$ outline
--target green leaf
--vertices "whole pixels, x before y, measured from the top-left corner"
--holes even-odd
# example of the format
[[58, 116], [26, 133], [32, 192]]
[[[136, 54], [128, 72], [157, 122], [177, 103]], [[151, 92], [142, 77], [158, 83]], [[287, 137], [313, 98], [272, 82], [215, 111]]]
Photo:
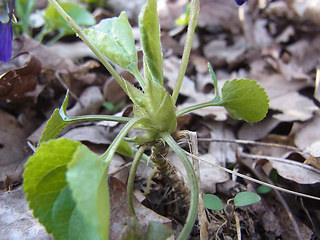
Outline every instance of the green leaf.
[[210, 63], [208, 61], [208, 67], [210, 75], [213, 81], [214, 88], [215, 94], [213, 101], [213, 102], [217, 102], [221, 101], [221, 98], [219, 92], [217, 78], [212, 67]]
[[[173, 100], [170, 94], [165, 91], [162, 87], [158, 87], [158, 91], [155, 92], [154, 99], [152, 99], [152, 92], [145, 93], [146, 96], [143, 102], [144, 104], [140, 109], [141, 111], [134, 110], [135, 117], [146, 117], [146, 119], [135, 126], [136, 128], [145, 130], [151, 138], [156, 138], [159, 132], [167, 132], [171, 133], [175, 130], [177, 126], [176, 113], [176, 109], [173, 103]], [[154, 87], [150, 89], [155, 89], [156, 85]], [[156, 139], [149, 139], [152, 141]]]
[[81, 145], [76, 150], [73, 155], [72, 160], [68, 165], [68, 170], [66, 174], [67, 180], [72, 191], [72, 195], [78, 210], [84, 218], [87, 225], [88, 232], [86, 230], [87, 239], [108, 239], [109, 231], [109, 218], [110, 214], [109, 197], [107, 174], [108, 174], [108, 164], [104, 162], [101, 158], [94, 153], [85, 146]]
[[268, 97], [265, 91], [257, 82], [250, 79], [234, 79], [234, 80], [226, 82], [221, 90], [222, 94], [222, 98], [219, 105], [224, 107], [228, 112], [232, 118], [237, 119], [242, 119], [248, 122], [256, 122], [262, 120], [266, 116], [269, 106], [269, 102]]
[[122, 139], [117, 149], [117, 152], [123, 155], [124, 156], [130, 157], [132, 158], [134, 157], [134, 153], [129, 143], [123, 140]]
[[[23, 185], [27, 200], [34, 214], [45, 227], [48, 233], [52, 233], [56, 240], [87, 240], [87, 239], [100, 240], [107, 239], [108, 229], [108, 193], [106, 173], [107, 172], [106, 163], [81, 143], [63, 138], [47, 141], [40, 145], [33, 156], [28, 159], [23, 176], [24, 180]], [[83, 204], [84, 200], [89, 202]]]
[[34, 9], [35, 3], [36, 5], [36, 0], [16, 0], [15, 3], [15, 12], [17, 15], [19, 19], [18, 23], [21, 27], [22, 32], [29, 35], [31, 34], [30, 31], [30, 16]]
[[154, 128], [159, 132], [167, 132], [171, 133], [176, 130], [177, 125], [176, 114], [176, 109], [174, 105], [173, 100], [170, 94], [166, 92], [164, 97], [159, 107], [155, 113], [151, 116], [152, 120], [152, 124], [154, 124], [153, 128]]
[[124, 12], [122, 12], [119, 17], [116, 17], [102, 20], [100, 23], [88, 29], [83, 30], [86, 35], [91, 42], [95, 45], [97, 49], [109, 59], [116, 64], [127, 70], [135, 75], [138, 70], [137, 65], [138, 59], [132, 32], [131, 27], [127, 18]]
[[175, 20], [175, 24], [179, 26], [187, 26], [189, 22], [190, 12], [191, 3], [189, 3], [186, 7], [185, 11]]
[[141, 38], [141, 42], [143, 50], [146, 72], [146, 76], [150, 75], [152, 80], [154, 84], [159, 84], [157, 85], [163, 86], [163, 68], [162, 70], [163, 59], [160, 41], [160, 28], [157, 10], [157, 0], [148, 0], [142, 9], [139, 18], [139, 25]]
[[237, 194], [234, 199], [234, 205], [238, 207], [250, 205], [259, 202], [261, 200], [260, 196], [258, 194], [251, 192], [241, 192]]
[[148, 240], [165, 240], [169, 238], [169, 237], [173, 235], [173, 230], [163, 224], [159, 222], [151, 222], [148, 226], [147, 231], [145, 235], [145, 239]]
[[73, 154], [81, 143], [65, 139], [59, 139], [57, 140], [52, 140], [41, 144], [32, 157], [30, 157], [25, 167], [25, 171], [23, 175], [24, 182], [23, 187], [26, 194], [26, 198], [29, 203], [29, 207], [33, 209], [33, 213], [45, 227], [48, 233], [52, 233], [56, 239], [73, 239], [73, 232], [69, 230], [74, 225], [76, 221], [80, 223], [85, 221], [80, 217], [75, 218], [74, 216], [79, 214], [75, 207], [75, 203], [71, 197], [70, 190], [67, 185], [65, 174], [67, 170], [67, 165], [72, 158]]
[[256, 190], [259, 194], [266, 194], [270, 192], [271, 190], [272, 192], [272, 188], [264, 185], [260, 185]]
[[61, 107], [60, 110], [56, 108], [48, 121], [44, 131], [39, 141], [39, 145], [44, 142], [57, 137], [58, 135], [69, 123], [70, 122], [66, 121], [68, 119], [66, 115], [66, 110], [68, 102], [68, 95], [69, 91], [67, 91], [67, 92]]
[[203, 197], [203, 199], [205, 207], [209, 209], [218, 211], [223, 210], [223, 205], [221, 200], [218, 196], [211, 194], [204, 194]]
[[[261, 185], [256, 189], [258, 193], [262, 194], [266, 194], [270, 192], [271, 190], [272, 192], [272, 188], [264, 185]], [[274, 183], [276, 183], [278, 179], [278, 174], [276, 170], [274, 169], [272, 169], [269, 174], [269, 179]]]
[[[94, 18], [91, 13], [77, 4], [72, 2], [59, 2], [59, 5], [66, 11], [69, 16], [73, 18], [78, 25], [83, 26], [90, 26], [95, 24], [96, 23]], [[45, 12], [44, 17], [44, 18], [46, 22], [46, 28], [52, 30], [50, 31], [58, 30], [65, 33], [66, 35], [75, 33], [73, 31], [69, 25], [63, 18], [55, 9], [52, 5], [49, 5]]]

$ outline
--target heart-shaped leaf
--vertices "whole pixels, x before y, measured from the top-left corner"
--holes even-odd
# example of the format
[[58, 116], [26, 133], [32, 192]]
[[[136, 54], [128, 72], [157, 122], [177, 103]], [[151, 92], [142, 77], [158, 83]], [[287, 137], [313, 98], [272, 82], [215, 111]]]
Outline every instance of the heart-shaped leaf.
[[[38, 147], [34, 155], [30, 157], [25, 167], [23, 188], [26, 194], [26, 198], [34, 214], [45, 227], [48, 233], [52, 233], [56, 240], [97, 239], [107, 239], [108, 224], [105, 219], [101, 218], [103, 214], [108, 217], [106, 196], [108, 190], [105, 175], [100, 173], [105, 171], [103, 161], [81, 143], [63, 138], [45, 142]], [[79, 181], [83, 183], [85, 178], [88, 183], [86, 186], [90, 185], [90, 189], [87, 189], [81, 193], [86, 196], [91, 205], [95, 205], [100, 212], [97, 216], [97, 211], [92, 211], [90, 216], [86, 210], [82, 209], [81, 200], [74, 196], [79, 189], [73, 178], [67, 179], [65, 174], [69, 171], [71, 175], [76, 169], [78, 172], [82, 165], [85, 169], [78, 176]], [[88, 156], [92, 161], [91, 166], [82, 163], [87, 160]], [[97, 199], [99, 196], [103, 202], [103, 206]], [[93, 183], [98, 178], [103, 180]], [[91, 180], [88, 176], [96, 176]], [[94, 192], [98, 189], [103, 192]], [[88, 222], [92, 219], [96, 220], [92, 222]], [[89, 191], [89, 197], [86, 191]], [[91, 206], [90, 211], [94, 208]], [[67, 181], [70, 181], [70, 186]], [[104, 226], [103, 230], [101, 225]], [[68, 170], [68, 164], [70, 169]]]
[[259, 195], [253, 192], [241, 192], [237, 194], [234, 199], [234, 205], [238, 207], [250, 205], [254, 203], [256, 203], [260, 201], [261, 199]]
[[76, 203], [76, 206], [79, 211], [84, 217], [90, 231], [89, 237], [86, 239], [108, 239], [109, 229], [110, 206], [109, 205], [109, 195], [107, 178], [108, 170], [108, 164], [104, 162], [101, 158], [91, 151], [85, 146], [81, 144], [74, 153], [71, 161], [68, 165], [68, 170], [66, 174], [73, 198]]
[[234, 79], [225, 83], [221, 91], [222, 95], [219, 105], [224, 107], [228, 112], [232, 118], [237, 119], [242, 119], [248, 122], [256, 122], [262, 120], [266, 116], [269, 106], [269, 102], [268, 97], [265, 91], [257, 82], [250, 79]]

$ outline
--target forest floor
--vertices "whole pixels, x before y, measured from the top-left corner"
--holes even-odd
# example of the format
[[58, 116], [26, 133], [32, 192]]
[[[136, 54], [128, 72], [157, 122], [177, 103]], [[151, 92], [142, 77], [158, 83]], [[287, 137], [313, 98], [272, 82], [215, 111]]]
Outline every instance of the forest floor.
[[[265, 88], [270, 100], [270, 108], [266, 118], [259, 123], [248, 123], [231, 119], [221, 107], [200, 109], [178, 119], [178, 129], [197, 132], [200, 162], [201, 182], [201, 192], [218, 195], [225, 202], [241, 191], [259, 192], [262, 201], [245, 207], [239, 207], [235, 211], [239, 224], [233, 218], [229, 227], [224, 224], [227, 218], [220, 212], [206, 210], [208, 239], [237, 239], [237, 228], [241, 227], [241, 239], [320, 239], [320, 201], [276, 190], [267, 189], [252, 181], [224, 171], [209, 163], [217, 164], [249, 177], [274, 184], [282, 188], [320, 198], [320, 91], [318, 87], [320, 77], [320, 31], [320, 5], [318, 0], [294, 0], [262, 1], [250, 0], [239, 8], [233, 0], [201, 0], [199, 18], [187, 72], [178, 101], [178, 109], [213, 99], [214, 89], [207, 66], [208, 61], [212, 64], [220, 87], [225, 81], [237, 78], [251, 78]], [[19, 81], [13, 77], [0, 83], [0, 239], [51, 239], [29, 210], [22, 188], [24, 164], [32, 154], [32, 146], [36, 146], [46, 123], [55, 108], [60, 107], [67, 89], [71, 92], [68, 115], [72, 116], [90, 114], [115, 114], [125, 116], [131, 114], [130, 101], [114, 80], [85, 45], [74, 36], [68, 36], [49, 46], [44, 45], [55, 34], [51, 33], [44, 40], [43, 44], [26, 35], [17, 36], [13, 43], [14, 56], [21, 54], [8, 63], [0, 63], [0, 74], [10, 74], [14, 71], [19, 71]], [[158, 220], [170, 226], [178, 233], [185, 220], [188, 203], [179, 191], [159, 177], [152, 181], [149, 195], [143, 196], [150, 170], [143, 165], [138, 168], [136, 179], [136, 212], [146, 221]], [[172, 92], [178, 72], [186, 34], [186, 26], [176, 26], [175, 21], [186, 9], [186, 0], [157, 1], [161, 28], [161, 38], [164, 61], [164, 76], [167, 89]], [[112, 211], [111, 239], [118, 239], [121, 228], [129, 214], [125, 206], [125, 186], [128, 175], [128, 159], [116, 154], [110, 170], [110, 184]], [[83, 142], [96, 152], [101, 153], [112, 141], [123, 125], [103, 122], [93, 122], [85, 124], [77, 124], [63, 132], [62, 136]], [[109, 0], [107, 9], [91, 9], [97, 19], [116, 16], [124, 9], [133, 27], [135, 40], [139, 49], [138, 13], [144, 1]], [[169, 153], [168, 157], [183, 179], [183, 171], [174, 153]], [[191, 234], [190, 239], [200, 239], [200, 226], [198, 222]], [[44, 7], [46, 1], [38, 1], [38, 10]], [[122, 72], [123, 77], [133, 80], [129, 74]]]

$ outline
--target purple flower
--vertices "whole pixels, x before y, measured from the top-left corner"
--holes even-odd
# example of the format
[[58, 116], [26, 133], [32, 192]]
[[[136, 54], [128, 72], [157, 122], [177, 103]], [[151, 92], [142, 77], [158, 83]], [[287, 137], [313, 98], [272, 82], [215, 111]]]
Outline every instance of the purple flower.
[[12, 50], [12, 42], [13, 38], [12, 25], [11, 21], [13, 16], [13, 10], [15, 2], [15, 0], [3, 0], [5, 1], [1, 1], [0, 10], [0, 62], [9, 62], [11, 58]]
[[235, 0], [238, 5], [240, 6], [244, 4], [244, 3], [248, 1], [249, 0]]

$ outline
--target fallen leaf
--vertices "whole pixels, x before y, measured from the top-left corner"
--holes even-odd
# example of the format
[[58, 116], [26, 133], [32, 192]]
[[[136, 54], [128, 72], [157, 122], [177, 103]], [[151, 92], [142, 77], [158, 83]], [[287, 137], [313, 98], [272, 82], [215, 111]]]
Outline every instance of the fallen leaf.
[[25, 160], [29, 153], [27, 144], [26, 143], [26, 138], [23, 127], [20, 124], [15, 117], [0, 109], [0, 167], [0, 188], [2, 189], [10, 186], [4, 186], [5, 177], [9, 177], [10, 185], [16, 183], [22, 182], [22, 176], [23, 167]]
[[9, 192], [5, 192], [0, 194], [0, 233], [1, 239], [12, 240], [31, 240], [35, 239], [48, 240], [54, 240], [53, 237], [47, 234], [44, 228], [33, 215], [32, 211], [29, 209], [28, 204], [25, 199], [25, 195], [21, 186], [19, 188]]
[[85, 89], [82, 93], [79, 99], [79, 100], [71, 109], [67, 110], [67, 116], [70, 116], [69, 117], [82, 115], [93, 114], [97, 113], [98, 111], [101, 107], [104, 100], [103, 96], [98, 86], [90, 86]]
[[201, 14], [199, 14], [198, 22], [198, 26], [203, 27], [209, 29], [221, 29], [228, 30], [235, 34], [239, 33], [241, 29], [241, 24], [239, 20], [238, 11], [234, 4], [234, 1], [217, 0], [213, 1], [209, 0], [200, 0], [200, 10]]
[[[295, 135], [294, 136], [294, 141], [297, 146], [301, 149], [304, 149], [309, 147], [316, 142], [320, 141], [320, 127], [319, 129], [320, 123], [320, 116], [317, 114], [309, 121], [300, 126], [297, 130], [293, 130], [291, 134]], [[294, 123], [294, 127], [298, 125], [298, 123]]]
[[230, 46], [227, 45], [227, 40], [213, 40], [204, 46], [203, 50], [204, 52], [204, 56], [211, 61], [214, 68], [218, 67], [227, 66], [229, 67], [227, 68], [232, 68], [244, 61], [245, 57], [245, 54], [244, 54], [247, 49], [247, 45], [244, 38], [238, 38], [236, 42], [232, 45]]
[[291, 121], [305, 121], [311, 118], [312, 118], [314, 111], [318, 110], [318, 108], [311, 99], [308, 99], [308, 98], [301, 95], [296, 92], [291, 92], [270, 100], [270, 107], [275, 110], [281, 111], [283, 113], [275, 114], [274, 113], [273, 117], [279, 120], [288, 122]]
[[[35, 101], [41, 91], [35, 91], [38, 84], [38, 77], [41, 71], [41, 64], [37, 57], [28, 54], [29, 60], [26, 61], [25, 66], [11, 70], [2, 75], [0, 79], [0, 101], [5, 101], [3, 102], [10, 103], [23, 102], [33, 100]], [[24, 53], [21, 57], [25, 57]]]
[[257, 140], [262, 139], [268, 135], [281, 121], [275, 118], [266, 118], [261, 121], [257, 123], [251, 124], [253, 123], [245, 123], [243, 124], [238, 132], [238, 135], [237, 135], [239, 139], [252, 140]]
[[[131, 216], [128, 209], [126, 198], [126, 185], [116, 178], [110, 176], [109, 181], [111, 209], [110, 217], [111, 215], [110, 224], [110, 239], [120, 239], [120, 235], [125, 224], [127, 219]], [[150, 209], [149, 209], [143, 205], [134, 197], [133, 201], [134, 203], [134, 208], [136, 212], [137, 216], [142, 227], [147, 225], [149, 222], [154, 221], [161, 222], [167, 226], [171, 227], [171, 220], [159, 215]]]

